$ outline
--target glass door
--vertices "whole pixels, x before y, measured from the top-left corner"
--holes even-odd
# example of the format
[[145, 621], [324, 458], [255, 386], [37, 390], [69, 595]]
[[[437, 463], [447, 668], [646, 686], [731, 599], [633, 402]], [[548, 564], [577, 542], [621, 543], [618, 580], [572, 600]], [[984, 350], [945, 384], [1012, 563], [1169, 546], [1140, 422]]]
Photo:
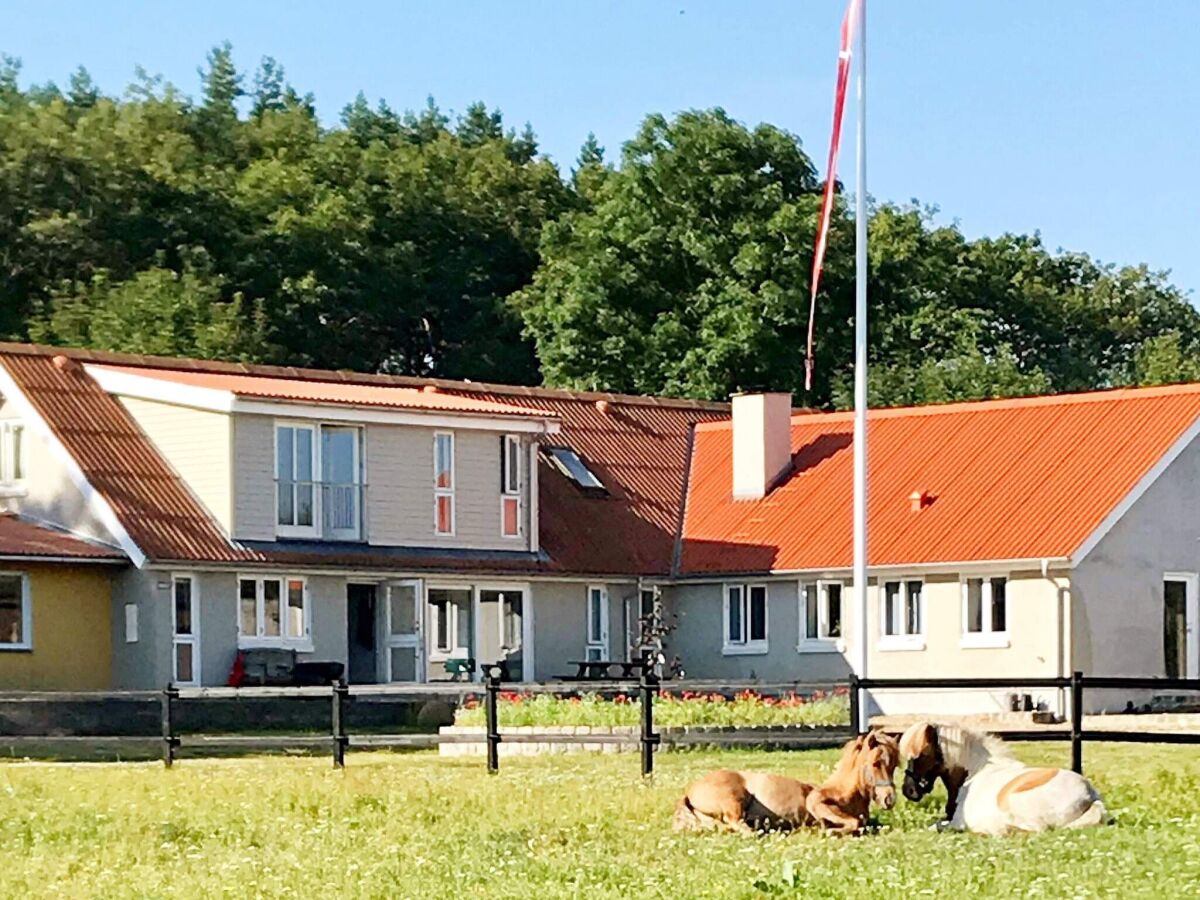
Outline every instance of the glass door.
[[415, 580], [390, 583], [387, 587], [387, 602], [385, 606], [385, 649], [379, 656], [384, 666], [379, 679], [383, 682], [423, 682], [426, 678], [424, 659], [423, 632], [423, 599], [422, 582]]
[[361, 534], [360, 429], [349, 427], [321, 426], [321, 471], [323, 536], [330, 539], [343, 540], [358, 540]]
[[186, 686], [196, 686], [200, 684], [200, 663], [198, 651], [199, 625], [197, 594], [193, 576], [176, 575], [172, 580], [173, 635], [172, 650], [172, 679], [175, 684]]
[[1165, 673], [1168, 678], [1200, 678], [1200, 643], [1198, 639], [1197, 626], [1200, 576], [1193, 573], [1183, 574], [1169, 574], [1164, 578], [1163, 597], [1164, 624], [1163, 629]]

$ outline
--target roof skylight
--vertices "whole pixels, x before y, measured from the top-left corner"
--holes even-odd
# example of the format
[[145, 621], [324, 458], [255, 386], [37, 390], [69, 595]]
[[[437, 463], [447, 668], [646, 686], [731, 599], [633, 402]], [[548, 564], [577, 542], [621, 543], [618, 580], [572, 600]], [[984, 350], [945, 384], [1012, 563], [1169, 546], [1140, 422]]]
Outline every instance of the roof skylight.
[[600, 480], [587, 466], [575, 450], [567, 447], [546, 447], [546, 452], [550, 460], [563, 474], [574, 482], [580, 487], [589, 490], [605, 490], [604, 484]]

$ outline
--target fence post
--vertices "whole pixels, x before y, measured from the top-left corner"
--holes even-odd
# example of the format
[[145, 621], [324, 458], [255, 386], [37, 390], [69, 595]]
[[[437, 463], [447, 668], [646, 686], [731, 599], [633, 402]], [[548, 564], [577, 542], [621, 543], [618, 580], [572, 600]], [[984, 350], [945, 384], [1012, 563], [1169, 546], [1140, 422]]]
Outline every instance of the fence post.
[[1072, 758], [1071, 767], [1075, 773], [1082, 774], [1083, 740], [1082, 736], [1083, 710], [1083, 673], [1079, 671], [1073, 671], [1071, 678], [1070, 692], [1071, 698], [1071, 754]]
[[496, 668], [486, 667], [485, 701], [487, 756], [487, 771], [491, 774], [498, 772], [499, 764], [499, 744], [501, 740], [498, 719], [498, 696], [501, 684], [500, 672]]
[[180, 741], [174, 732], [174, 702], [179, 698], [179, 690], [169, 681], [161, 695], [161, 708], [162, 757], [165, 768], [172, 767]]
[[859, 676], [852, 671], [849, 676], [849, 706], [850, 724], [853, 734], [858, 735], [862, 734], [861, 720]]
[[653, 699], [659, 683], [650, 658], [643, 659], [640, 683], [641, 705], [641, 766], [643, 778], [650, 778], [653, 773], [655, 747], [660, 743], [660, 736], [654, 731]]
[[333, 760], [334, 768], [343, 768], [345, 764], [345, 755], [349, 741], [346, 731], [345, 722], [346, 702], [348, 695], [348, 687], [345, 678], [340, 678], [332, 686], [331, 729]]

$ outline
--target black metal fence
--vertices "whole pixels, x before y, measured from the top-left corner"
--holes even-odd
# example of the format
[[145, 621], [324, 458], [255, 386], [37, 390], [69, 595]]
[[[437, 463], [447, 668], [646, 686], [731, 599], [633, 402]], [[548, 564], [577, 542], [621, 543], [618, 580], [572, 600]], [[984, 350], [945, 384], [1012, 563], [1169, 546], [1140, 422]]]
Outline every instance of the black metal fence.
[[1095, 730], [1084, 731], [1083, 724], [1085, 690], [1100, 689], [1200, 692], [1200, 679], [1179, 679], [1136, 677], [1089, 677], [1076, 670], [1070, 677], [1028, 678], [946, 678], [936, 679], [914, 678], [860, 678], [850, 675], [850, 726], [860, 734], [863, 729], [862, 704], [864, 692], [872, 690], [976, 689], [1035, 688], [1065, 690], [1069, 692], [1070, 729], [1045, 729], [1020, 731], [1004, 731], [1000, 736], [1009, 741], [1071, 741], [1071, 770], [1082, 774], [1083, 744], [1088, 741], [1150, 743], [1200, 744], [1200, 733], [1151, 731]]

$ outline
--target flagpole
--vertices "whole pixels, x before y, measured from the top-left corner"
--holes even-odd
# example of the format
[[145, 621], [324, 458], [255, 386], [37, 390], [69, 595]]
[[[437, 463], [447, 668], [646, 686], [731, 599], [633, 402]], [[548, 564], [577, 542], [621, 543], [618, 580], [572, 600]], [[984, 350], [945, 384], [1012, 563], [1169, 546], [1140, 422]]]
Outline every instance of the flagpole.
[[[867, 216], [866, 165], [866, 0], [859, 0], [858, 15], [858, 54], [856, 160], [856, 187], [855, 342], [853, 467], [854, 471], [853, 534], [853, 578], [858, 602], [857, 617], [859, 626], [854, 669], [860, 678], [867, 678], [868, 666], [867, 516]], [[864, 697], [859, 704], [860, 722], [853, 724], [864, 731], [870, 718]]]

